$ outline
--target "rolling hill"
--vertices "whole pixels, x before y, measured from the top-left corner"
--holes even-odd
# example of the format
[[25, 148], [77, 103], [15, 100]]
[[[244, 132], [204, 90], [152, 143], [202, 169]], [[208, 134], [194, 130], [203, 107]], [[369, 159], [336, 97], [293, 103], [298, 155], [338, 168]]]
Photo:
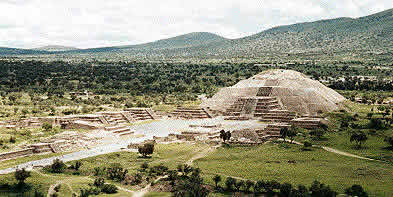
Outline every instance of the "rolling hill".
[[36, 48], [31, 49], [31, 50], [46, 51], [52, 52], [63, 51], [78, 50], [78, 48], [65, 46], [55, 45], [49, 45], [47, 46]]
[[[144, 44], [120, 46], [97, 48], [86, 49], [55, 52], [56, 53], [70, 53], [74, 54], [83, 53], [119, 53], [131, 56], [216, 56], [224, 57], [237, 56], [256, 56], [266, 53], [290, 53], [319, 52], [330, 53], [346, 51], [376, 51], [391, 52], [393, 48], [393, 9], [389, 9], [372, 15], [358, 18], [340, 18], [316, 21], [275, 27], [267, 30], [247, 37], [236, 39], [227, 39], [212, 33], [204, 32], [196, 32]], [[22, 50], [18, 52], [17, 49], [4, 50], [0, 49], [0, 54], [30, 54], [31, 51]], [[44, 53], [39, 50], [39, 54]]]

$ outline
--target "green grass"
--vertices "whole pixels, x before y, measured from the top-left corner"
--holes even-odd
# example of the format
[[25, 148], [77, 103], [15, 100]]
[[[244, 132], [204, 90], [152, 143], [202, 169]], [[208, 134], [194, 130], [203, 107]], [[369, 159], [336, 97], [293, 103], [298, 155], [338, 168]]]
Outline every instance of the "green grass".
[[14, 159], [2, 161], [0, 161], [0, 169], [4, 169], [16, 166], [17, 165], [31, 161], [43, 159], [53, 157], [62, 155], [68, 153], [50, 153], [48, 154], [34, 155], [27, 157], [22, 157]]
[[199, 151], [208, 147], [207, 145], [193, 144], [185, 144], [169, 144], [165, 145], [161, 144], [157, 144], [155, 147], [155, 151], [151, 158], [142, 158], [138, 153], [130, 152], [120, 152], [107, 154], [80, 160], [83, 164], [80, 170], [82, 174], [87, 175], [92, 173], [95, 167], [106, 167], [112, 163], [120, 163], [124, 167], [128, 169], [130, 173], [135, 173], [138, 168], [145, 162], [148, 162], [150, 166], [157, 165], [162, 163], [170, 168], [176, 168], [178, 164], [182, 164], [191, 158], [195, 154], [199, 152]]
[[144, 195], [143, 197], [169, 197], [173, 196], [172, 193], [166, 192], [151, 192], [149, 193]]
[[[345, 131], [329, 132], [324, 135], [326, 139], [322, 140], [317, 140], [309, 138], [310, 142], [314, 145], [320, 145], [329, 147], [334, 148], [346, 152], [365, 157], [381, 160], [388, 162], [393, 164], [393, 150], [389, 149], [389, 145], [384, 141], [384, 133], [392, 133], [392, 130], [388, 130], [384, 131], [380, 131], [374, 135], [367, 135], [368, 139], [362, 146], [359, 150], [354, 144], [349, 141], [351, 134]], [[304, 138], [299, 138], [296, 140], [302, 142]]]
[[[312, 151], [300, 151], [301, 146], [292, 144], [272, 143], [267, 143], [262, 145], [253, 147], [239, 147], [219, 148], [214, 152], [209, 153], [208, 156], [194, 161], [194, 166], [199, 167], [202, 171], [202, 176], [207, 183], [213, 185], [212, 177], [216, 174], [220, 174], [224, 180], [229, 176], [246, 178], [252, 180], [276, 180], [282, 183], [287, 182], [294, 184], [292, 185], [303, 184], [309, 186], [315, 179], [330, 186], [334, 189], [341, 193], [348, 187], [354, 184], [360, 184], [373, 196], [393, 196], [393, 190], [391, 186], [393, 184], [393, 166], [382, 162], [368, 161], [342, 156], [316, 148]], [[35, 172], [32, 177], [27, 180], [36, 187], [46, 192], [53, 180], [62, 181], [66, 181], [71, 189], [68, 189], [66, 184], [61, 186], [63, 190], [61, 196], [65, 196], [73, 191], [79, 193], [80, 188], [86, 188], [94, 177], [88, 178], [94, 168], [98, 166], [102, 167], [107, 166], [111, 163], [119, 163], [129, 170], [130, 174], [135, 173], [142, 163], [149, 162], [150, 167], [162, 163], [172, 169], [176, 168], [177, 165], [187, 161], [202, 150], [208, 148], [208, 145], [200, 144], [176, 143], [172, 144], [157, 144], [155, 152], [151, 158], [141, 158], [137, 153], [129, 152], [121, 152], [108, 154], [80, 160], [83, 162], [80, 176], [64, 174], [47, 174], [50, 176], [43, 176]], [[15, 181], [12, 174], [0, 176], [0, 183], [7, 182], [13, 184]], [[153, 192], [146, 195], [149, 196], [156, 196], [169, 195], [169, 193], [157, 193]], [[119, 193], [107, 196], [130, 196], [119, 189]], [[122, 185], [123, 188], [131, 189], [133, 187]], [[220, 194], [212, 194], [209, 196], [223, 196]], [[291, 160], [297, 163], [287, 163]]]
[[[252, 180], [276, 180], [280, 182], [287, 182], [295, 185], [302, 184], [309, 186], [315, 180], [329, 185], [334, 189], [342, 193], [344, 189], [354, 184], [361, 184], [370, 194], [380, 196], [393, 196], [393, 191], [392, 187], [393, 183], [393, 166], [386, 163], [366, 161], [358, 159], [341, 156], [318, 149], [304, 152], [300, 150], [300, 146], [296, 145], [281, 146], [269, 143], [255, 147], [242, 147], [220, 148], [215, 152], [204, 158], [195, 161], [195, 166], [200, 167], [206, 180], [213, 184], [211, 177], [215, 174], [220, 174], [226, 176], [240, 177]], [[291, 160], [296, 161], [295, 165], [287, 162]]]

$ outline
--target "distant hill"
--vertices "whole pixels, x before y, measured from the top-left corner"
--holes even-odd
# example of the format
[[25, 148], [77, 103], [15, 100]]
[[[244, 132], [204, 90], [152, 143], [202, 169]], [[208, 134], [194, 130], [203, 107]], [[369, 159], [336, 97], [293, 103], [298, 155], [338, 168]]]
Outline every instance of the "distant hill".
[[[99, 53], [103, 55], [113, 53], [120, 53], [131, 56], [218, 56], [222, 57], [239, 56], [258, 56], [267, 53], [292, 53], [315, 52], [324, 52], [329, 53], [347, 51], [373, 51], [392, 52], [393, 48], [393, 8], [385, 11], [371, 15], [354, 19], [352, 18], [340, 18], [316, 21], [275, 27], [267, 30], [247, 37], [236, 39], [227, 39], [212, 33], [204, 32], [196, 32], [144, 44], [96, 48], [55, 52], [56, 53]], [[5, 54], [10, 53], [0, 49], [0, 54]]]
[[65, 46], [55, 45], [50, 45], [46, 46], [37, 48], [30, 49], [32, 50], [45, 51], [51, 51], [49, 52], [58, 51], [63, 51], [78, 50], [78, 48]]
[[42, 54], [46, 54], [49, 52], [45, 51], [41, 51], [26, 49], [9, 48], [4, 47], [0, 47], [0, 55], [27, 55]]

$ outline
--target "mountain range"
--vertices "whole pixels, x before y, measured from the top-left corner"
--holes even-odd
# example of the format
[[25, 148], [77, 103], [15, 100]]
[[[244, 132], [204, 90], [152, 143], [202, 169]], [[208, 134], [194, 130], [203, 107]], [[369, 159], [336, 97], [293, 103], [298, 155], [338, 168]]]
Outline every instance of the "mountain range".
[[250, 36], [237, 39], [228, 39], [212, 33], [204, 32], [196, 32], [144, 44], [82, 49], [58, 46], [33, 49], [24, 49], [0, 48], [0, 55], [35, 54], [79, 54], [92, 53], [105, 54], [118, 53], [131, 56], [221, 56], [225, 57], [234, 56], [253, 56], [265, 53], [276, 53], [329, 52], [354, 51], [373, 51], [392, 52], [393, 46], [393, 9], [389, 9], [372, 15], [358, 18], [340, 18], [295, 24], [275, 27]]

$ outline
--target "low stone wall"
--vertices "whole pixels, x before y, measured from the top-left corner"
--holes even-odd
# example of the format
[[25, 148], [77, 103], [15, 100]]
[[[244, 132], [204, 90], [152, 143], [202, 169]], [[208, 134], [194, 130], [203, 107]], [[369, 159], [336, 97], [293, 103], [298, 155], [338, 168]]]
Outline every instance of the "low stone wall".
[[29, 156], [33, 154], [34, 152], [34, 148], [30, 148], [26, 149], [10, 152], [0, 154], [0, 161], [5, 160], [12, 159], [20, 157]]

